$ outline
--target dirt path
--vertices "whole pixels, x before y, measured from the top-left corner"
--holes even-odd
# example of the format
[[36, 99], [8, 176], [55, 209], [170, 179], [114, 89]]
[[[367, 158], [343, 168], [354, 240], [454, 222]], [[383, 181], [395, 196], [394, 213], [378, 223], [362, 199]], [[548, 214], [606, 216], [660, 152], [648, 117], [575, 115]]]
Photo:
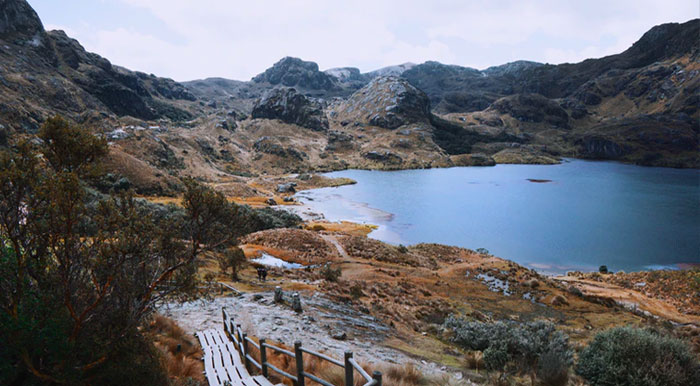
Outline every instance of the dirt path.
[[343, 247], [334, 236], [326, 234], [319, 234], [323, 239], [335, 246], [335, 247], [342, 258], [347, 260], [351, 258], [350, 257], [346, 250]]

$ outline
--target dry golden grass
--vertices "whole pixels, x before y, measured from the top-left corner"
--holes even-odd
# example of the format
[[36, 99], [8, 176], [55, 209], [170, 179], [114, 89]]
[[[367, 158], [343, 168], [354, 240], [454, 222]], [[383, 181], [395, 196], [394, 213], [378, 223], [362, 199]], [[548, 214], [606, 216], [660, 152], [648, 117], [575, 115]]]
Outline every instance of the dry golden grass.
[[[383, 364], [379, 365], [360, 363], [363, 369], [371, 375], [375, 371], [380, 371], [383, 376], [383, 384], [389, 386], [420, 386], [430, 384], [430, 379], [425, 376], [412, 364], [408, 364], [400, 366]], [[305, 371], [329, 382], [335, 385], [344, 385], [345, 379], [345, 369], [310, 354], [304, 354], [304, 367]], [[295, 359], [268, 349], [267, 354], [268, 362], [288, 373], [296, 374], [296, 364]], [[289, 386], [293, 385], [292, 381], [270, 371], [270, 380], [274, 383], [283, 383]], [[367, 382], [356, 370], [354, 376], [354, 386], [362, 386]], [[249, 350], [256, 361], [260, 359], [260, 351], [250, 344]], [[306, 385], [315, 386], [321, 385], [307, 378]], [[293, 352], [292, 348], [276, 343], [275, 345]]]
[[155, 346], [161, 354], [161, 362], [173, 384], [174, 385], [184, 384], [188, 378], [198, 381], [202, 384], [206, 384], [203, 374], [203, 365], [200, 359], [202, 356], [202, 351], [195, 339], [184, 332], [173, 320], [156, 313], [147, 327], [147, 332], [154, 342]]
[[376, 225], [355, 223], [347, 221], [336, 222], [320, 221], [310, 221], [305, 223], [304, 228], [308, 230], [317, 231], [339, 232], [356, 236], [365, 236], [378, 228]]

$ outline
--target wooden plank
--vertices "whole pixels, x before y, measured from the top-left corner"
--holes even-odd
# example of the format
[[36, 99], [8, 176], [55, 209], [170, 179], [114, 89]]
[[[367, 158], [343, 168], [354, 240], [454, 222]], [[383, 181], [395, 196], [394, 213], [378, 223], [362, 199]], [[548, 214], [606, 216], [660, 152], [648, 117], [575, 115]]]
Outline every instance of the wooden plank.
[[210, 385], [211, 386], [220, 386], [222, 385], [219, 381], [216, 374], [213, 363], [213, 353], [209, 347], [204, 353], [204, 359], [205, 371], [206, 377]]
[[213, 362], [215, 371], [217, 376], [222, 383], [225, 381], [232, 381], [229, 378], [227, 373], [224, 367], [221, 352], [219, 346], [214, 346], [213, 351], [214, 355]]
[[231, 354], [228, 349], [225, 345], [218, 346], [221, 350], [224, 369], [227, 371], [228, 377], [232, 380], [240, 380], [240, 374], [236, 371], [235, 366], [232, 360]]
[[257, 385], [262, 386], [274, 386], [271, 382], [261, 375], [257, 375], [259, 376], [255, 376], [251, 379], [253, 379]]

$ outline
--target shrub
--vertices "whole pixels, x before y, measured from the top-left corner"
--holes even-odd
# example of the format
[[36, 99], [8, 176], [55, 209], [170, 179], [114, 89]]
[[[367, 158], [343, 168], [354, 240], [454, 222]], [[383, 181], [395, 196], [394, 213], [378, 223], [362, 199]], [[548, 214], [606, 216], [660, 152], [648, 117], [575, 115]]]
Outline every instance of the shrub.
[[582, 351], [575, 371], [593, 386], [602, 385], [627, 385], [662, 386], [700, 385], [700, 365], [685, 343], [677, 339], [659, 334], [653, 331], [629, 327], [618, 327], [597, 334], [589, 345]]
[[608, 272], [608, 267], [605, 265], [601, 265], [599, 268], [599, 273], [603, 274], [607, 274], [609, 271]]
[[511, 322], [499, 322], [493, 323], [471, 322], [450, 316], [443, 325], [453, 331], [452, 341], [465, 349], [483, 351], [483, 358], [486, 368], [493, 371], [507, 371], [529, 375], [533, 381], [537, 378], [546, 383], [556, 385], [554, 381], [565, 375], [568, 377], [568, 369], [573, 361], [573, 354], [570, 348], [567, 335], [560, 331], [557, 331], [552, 323], [539, 321], [522, 324]]
[[321, 269], [320, 273], [324, 280], [331, 282], [337, 282], [340, 277], [341, 277], [342, 273], [341, 268], [334, 269], [329, 266], [331, 265], [326, 265]]
[[484, 248], [477, 248], [475, 251], [476, 253], [487, 256], [491, 254], [490, 253], [488, 249]]
[[406, 253], [408, 252], [408, 248], [402, 244], [400, 244], [397, 248], [398, 252], [402, 253]]
[[354, 299], [358, 299], [364, 295], [363, 290], [362, 292], [362, 287], [359, 283], [355, 283], [354, 285], [350, 287], [350, 294]]

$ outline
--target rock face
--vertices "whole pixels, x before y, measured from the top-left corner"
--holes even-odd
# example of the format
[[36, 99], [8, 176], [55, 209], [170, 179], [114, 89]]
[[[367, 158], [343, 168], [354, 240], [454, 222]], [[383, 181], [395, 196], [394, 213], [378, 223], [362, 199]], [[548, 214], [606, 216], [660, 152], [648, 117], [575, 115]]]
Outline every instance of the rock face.
[[516, 95], [505, 97], [494, 102], [490, 107], [502, 114], [508, 114], [521, 121], [538, 123], [545, 122], [555, 127], [562, 128], [568, 128], [569, 114], [555, 102], [538, 94], [516, 94]]
[[0, 37], [11, 36], [17, 34], [28, 36], [34, 36], [38, 34], [44, 34], [44, 28], [37, 14], [25, 0], [0, 0]]
[[275, 88], [264, 94], [262, 98], [258, 100], [253, 108], [252, 117], [256, 118], [279, 119], [287, 123], [294, 124], [317, 131], [324, 131], [328, 130], [328, 123], [322, 104], [299, 93], [293, 88]]
[[345, 120], [363, 123], [388, 129], [394, 129], [407, 124], [419, 122], [428, 122], [430, 118], [430, 104], [427, 95], [403, 79], [393, 76], [376, 78], [364, 87], [354, 93], [345, 101], [341, 104], [338, 110], [338, 116]]
[[[70, 38], [62, 31], [46, 32], [37, 14], [25, 0], [0, 0], [0, 83], [0, 120], [16, 131], [33, 132], [46, 116], [59, 113], [71, 119], [83, 122], [87, 119], [96, 119], [101, 115], [130, 116], [143, 119], [169, 118], [173, 120], [192, 119], [191, 113], [169, 102], [175, 100], [194, 101], [195, 97], [182, 85], [172, 80], [136, 72], [112, 65], [107, 59], [86, 51], [76, 40]], [[11, 77], [2, 76], [5, 74], [16, 74]]]
[[264, 72], [254, 77], [252, 81], [256, 83], [266, 82], [272, 85], [281, 85], [289, 87], [295, 87], [303, 89], [322, 90], [331, 91], [329, 90], [340, 89], [334, 77], [323, 72], [319, 71], [318, 65], [313, 62], [304, 61], [298, 58], [290, 57], [285, 57]]

